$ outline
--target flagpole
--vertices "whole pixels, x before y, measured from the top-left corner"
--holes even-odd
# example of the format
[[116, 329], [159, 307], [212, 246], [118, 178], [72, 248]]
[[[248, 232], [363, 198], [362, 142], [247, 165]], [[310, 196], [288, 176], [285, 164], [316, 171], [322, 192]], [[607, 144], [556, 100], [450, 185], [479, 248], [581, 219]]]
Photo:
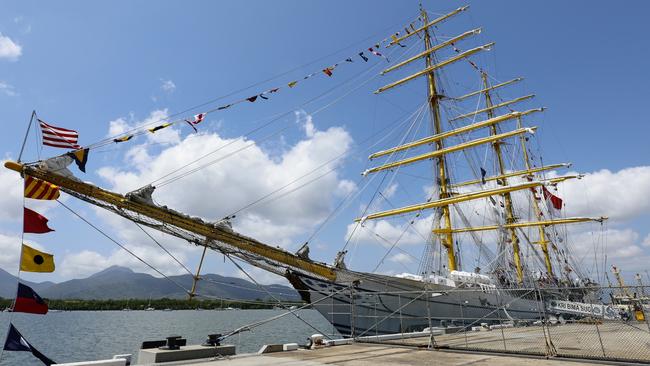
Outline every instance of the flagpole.
[[[16, 279], [17, 277], [16, 290], [16, 294], [12, 303], [11, 308], [11, 313], [9, 317], [9, 323], [5, 338], [3, 344], [2, 349], [0, 349], [0, 362], [4, 354], [4, 344], [5, 344], [10, 332], [14, 315], [15, 313], [13, 310], [15, 307], [16, 300], [18, 295], [18, 290], [20, 282], [20, 278], [21, 270], [20, 266], [22, 262], [22, 257], [24, 237], [24, 216], [25, 198], [23, 194], [23, 229], [21, 235], [21, 247], [19, 259], [19, 265], [17, 274]], [[32, 119], [35, 114], [35, 110], [32, 114]], [[31, 119], [30, 121], [30, 127], [31, 125]], [[25, 143], [23, 142], [23, 148]], [[25, 138], [26, 140], [27, 133]], [[29, 126], [28, 131], [29, 133]], [[22, 155], [22, 148], [21, 153]]]
[[21, 269], [23, 257], [24, 238], [25, 230], [25, 214], [24, 216], [25, 208], [25, 198], [23, 193], [23, 226], [21, 236], [21, 244], [20, 248], [19, 265], [17, 274], [16, 295], [14, 298], [12, 305], [12, 317], [13, 315], [13, 310], [15, 307], [18, 295], [18, 291], [20, 284]]
[[28, 137], [34, 117], [36, 116], [36, 112], [34, 109], [31, 115], [27, 130], [25, 135], [24, 138], [20, 151], [17, 161], [20, 162], [24, 150], [25, 144], [26, 146], [26, 141]]

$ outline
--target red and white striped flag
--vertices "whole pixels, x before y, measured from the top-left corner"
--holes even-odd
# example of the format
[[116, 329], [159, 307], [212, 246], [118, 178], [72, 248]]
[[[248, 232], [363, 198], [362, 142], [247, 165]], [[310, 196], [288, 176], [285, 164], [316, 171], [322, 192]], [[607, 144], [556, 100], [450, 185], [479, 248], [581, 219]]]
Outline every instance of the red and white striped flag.
[[42, 133], [43, 145], [62, 148], [80, 149], [80, 146], [77, 144], [78, 140], [78, 132], [76, 131], [53, 126], [39, 119], [40, 128]]

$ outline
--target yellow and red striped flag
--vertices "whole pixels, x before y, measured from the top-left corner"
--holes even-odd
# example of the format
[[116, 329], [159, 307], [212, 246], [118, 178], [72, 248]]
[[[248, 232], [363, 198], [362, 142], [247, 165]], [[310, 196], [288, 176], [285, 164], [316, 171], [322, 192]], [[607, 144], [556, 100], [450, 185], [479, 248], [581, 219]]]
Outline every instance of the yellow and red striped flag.
[[54, 200], [59, 198], [60, 194], [58, 186], [42, 180], [29, 176], [25, 176], [24, 197], [29, 198], [43, 200]]

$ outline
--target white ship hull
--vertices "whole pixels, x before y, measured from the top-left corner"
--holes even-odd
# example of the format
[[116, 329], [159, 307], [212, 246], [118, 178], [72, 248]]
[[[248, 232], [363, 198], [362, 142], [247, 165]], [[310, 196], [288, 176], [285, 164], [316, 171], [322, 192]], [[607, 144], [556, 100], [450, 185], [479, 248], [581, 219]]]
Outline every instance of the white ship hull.
[[421, 331], [430, 326], [457, 326], [467, 328], [485, 323], [495, 324], [511, 320], [533, 321], [543, 318], [543, 309], [536, 297], [536, 291], [528, 289], [492, 290], [476, 288], [468, 289], [425, 283], [417, 281], [386, 276], [358, 273], [345, 271], [339, 274], [348, 280], [332, 282], [301, 274], [293, 273], [288, 276], [290, 281], [299, 292], [305, 301], [313, 303], [313, 307], [318, 311], [344, 336], [378, 335], [405, 332]]

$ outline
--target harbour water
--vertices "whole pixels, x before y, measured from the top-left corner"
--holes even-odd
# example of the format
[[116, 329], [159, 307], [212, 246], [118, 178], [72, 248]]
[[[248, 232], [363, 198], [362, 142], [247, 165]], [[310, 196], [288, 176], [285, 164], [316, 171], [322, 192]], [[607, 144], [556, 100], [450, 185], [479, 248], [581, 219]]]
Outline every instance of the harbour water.
[[[52, 312], [44, 316], [18, 313], [0, 313], [0, 332], [4, 333], [7, 329], [10, 320], [30, 343], [40, 351], [57, 362], [69, 362], [109, 358], [116, 354], [131, 353], [135, 356], [142, 341], [162, 339], [170, 335], [180, 335], [188, 339], [188, 344], [198, 344], [203, 342], [208, 334], [217, 333], [226, 333], [241, 326], [282, 314], [285, 310], [199, 310], [157, 311], [94, 311]], [[226, 343], [236, 344], [238, 353], [256, 352], [263, 344], [295, 342], [301, 344], [305, 343], [307, 336], [318, 332], [291, 314], [230, 338]], [[301, 318], [323, 333], [331, 334], [335, 332], [330, 324], [315, 310], [301, 310], [297, 312]], [[4, 351], [0, 365], [43, 365], [28, 352], [10, 352]]]

